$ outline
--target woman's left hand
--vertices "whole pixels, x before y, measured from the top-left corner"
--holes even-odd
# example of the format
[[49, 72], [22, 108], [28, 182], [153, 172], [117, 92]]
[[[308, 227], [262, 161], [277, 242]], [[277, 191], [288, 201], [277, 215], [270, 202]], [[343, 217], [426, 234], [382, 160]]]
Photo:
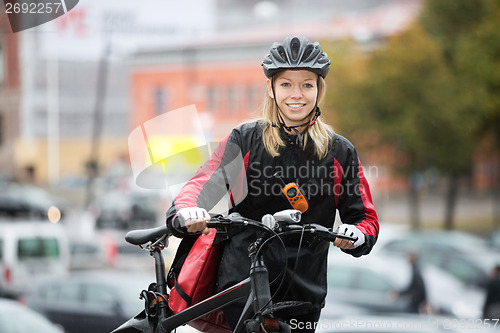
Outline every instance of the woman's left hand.
[[365, 237], [363, 233], [359, 229], [353, 225], [347, 224], [342, 224], [337, 228], [337, 233], [354, 237], [358, 238], [354, 243], [349, 240], [337, 238], [334, 242], [333, 245], [342, 249], [353, 249], [361, 245], [365, 242]]

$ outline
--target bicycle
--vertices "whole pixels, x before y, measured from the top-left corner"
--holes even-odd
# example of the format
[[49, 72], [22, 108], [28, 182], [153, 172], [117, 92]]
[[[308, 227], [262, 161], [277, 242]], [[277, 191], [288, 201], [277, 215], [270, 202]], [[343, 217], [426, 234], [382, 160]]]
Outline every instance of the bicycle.
[[234, 213], [226, 216], [215, 216], [207, 223], [207, 227], [225, 231], [235, 228], [251, 228], [262, 232], [260, 237], [249, 246], [249, 254], [252, 263], [250, 268], [249, 277], [238, 283], [174, 315], [169, 309], [167, 303], [168, 295], [164, 261], [161, 252], [168, 244], [168, 239], [171, 235], [166, 226], [147, 229], [129, 231], [125, 237], [128, 242], [148, 250], [155, 260], [155, 267], [156, 283], [151, 285], [149, 290], [153, 289], [154, 297], [147, 297], [147, 291], [141, 292], [141, 298], [145, 298], [145, 309], [139, 314], [126, 322], [111, 333], [166, 333], [219, 309], [239, 299], [246, 297], [247, 301], [234, 332], [238, 333], [263, 331], [268, 332], [290, 332], [290, 326], [280, 319], [282, 314], [289, 313], [307, 308], [311, 304], [304, 302], [285, 302], [273, 303], [271, 294], [267, 268], [264, 262], [264, 255], [271, 240], [291, 234], [310, 234], [320, 239], [333, 242], [337, 237], [356, 242], [356, 238], [334, 232], [330, 229], [317, 224], [310, 224], [300, 225], [301, 213], [296, 210], [284, 210], [273, 215], [269, 214], [263, 217], [261, 222], [248, 219]]

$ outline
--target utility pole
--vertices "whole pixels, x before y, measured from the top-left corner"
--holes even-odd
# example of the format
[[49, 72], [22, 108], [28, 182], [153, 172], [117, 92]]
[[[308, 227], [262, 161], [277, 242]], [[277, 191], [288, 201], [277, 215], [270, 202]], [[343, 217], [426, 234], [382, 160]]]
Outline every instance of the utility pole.
[[93, 113], [91, 148], [89, 159], [86, 166], [88, 176], [87, 187], [87, 191], [85, 205], [86, 208], [93, 202], [95, 193], [94, 192], [94, 184], [99, 172], [99, 166], [100, 148], [104, 114], [104, 100], [105, 102], [108, 74], [109, 58], [111, 47], [111, 38], [108, 33], [105, 38], [106, 38], [105, 46], [98, 66], [95, 103]]
[[59, 180], [59, 59], [57, 55], [53, 58], [47, 59], [47, 156], [48, 180], [50, 185], [55, 186]]

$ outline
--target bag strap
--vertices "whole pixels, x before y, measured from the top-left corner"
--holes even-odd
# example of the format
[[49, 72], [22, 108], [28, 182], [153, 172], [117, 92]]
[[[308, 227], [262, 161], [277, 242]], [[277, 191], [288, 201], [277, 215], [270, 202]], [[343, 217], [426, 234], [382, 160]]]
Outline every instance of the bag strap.
[[189, 252], [196, 241], [200, 235], [191, 236], [191, 235], [182, 239], [179, 245], [167, 276], [167, 284], [169, 288], [173, 288], [177, 280], [177, 276], [179, 273]]
[[192, 299], [180, 286], [177, 281], [177, 277], [175, 274], [174, 279], [174, 286], [176, 291], [182, 299], [186, 302], [188, 307], [191, 306], [192, 300]]
[[192, 299], [181, 287], [178, 283], [177, 279], [181, 269], [188, 254], [200, 235], [191, 235], [184, 237], [179, 245], [175, 256], [170, 269], [167, 275], [167, 283], [170, 288], [174, 287], [179, 296], [186, 302], [188, 307], [192, 305]]

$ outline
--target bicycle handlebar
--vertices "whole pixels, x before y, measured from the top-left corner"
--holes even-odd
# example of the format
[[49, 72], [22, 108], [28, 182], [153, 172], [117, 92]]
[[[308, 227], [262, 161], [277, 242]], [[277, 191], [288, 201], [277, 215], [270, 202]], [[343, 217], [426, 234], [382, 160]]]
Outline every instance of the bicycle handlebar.
[[207, 227], [210, 228], [221, 229], [229, 227], [248, 227], [268, 233], [272, 234], [277, 232], [281, 233], [296, 233], [303, 232], [312, 234], [324, 240], [331, 242], [338, 238], [341, 239], [345, 239], [353, 242], [357, 242], [357, 237], [353, 237], [346, 235], [337, 233], [328, 228], [318, 224], [303, 224], [305, 225], [298, 224], [280, 223], [276, 222], [273, 226], [267, 226], [259, 222], [241, 217], [236, 219], [232, 219], [228, 217], [216, 217], [207, 222]]
[[[167, 285], [165, 273], [165, 266], [161, 252], [167, 245], [167, 239], [173, 232], [165, 225], [153, 228], [128, 231], [125, 237], [126, 241], [149, 251], [155, 260], [156, 286], [152, 290], [144, 291], [146, 297], [141, 293], [146, 302], [145, 309], [146, 316], [140, 318], [142, 314], [133, 318], [118, 328], [113, 332], [128, 332], [132, 329], [144, 332], [165, 332], [195, 318], [200, 314], [209, 312], [244, 296], [250, 292], [254, 314], [262, 314], [266, 312], [279, 311], [278, 307], [273, 307], [272, 301], [275, 295], [271, 295], [268, 274], [264, 261], [264, 254], [270, 242], [276, 237], [285, 248], [285, 244], [279, 237], [291, 234], [308, 234], [319, 239], [331, 242], [338, 238], [346, 239], [355, 242], [356, 238], [333, 232], [332, 229], [318, 224], [300, 224], [300, 212], [293, 210], [285, 210], [272, 215], [268, 214], [263, 217], [261, 222], [245, 218], [236, 213], [225, 216], [214, 216], [207, 223], [207, 227], [223, 231], [233, 228], [248, 228], [263, 232], [266, 236], [260, 236], [249, 248], [249, 253], [253, 261], [249, 277], [237, 285], [220, 293], [204, 303], [196, 304], [191, 311], [183, 314], [179, 313], [173, 316], [168, 316], [166, 303], [160, 303], [160, 299], [166, 300], [167, 290]], [[277, 290], [281, 289], [285, 284], [284, 274], [279, 274], [282, 278]], [[252, 319], [258, 330], [262, 318]], [[148, 312], [153, 305], [156, 310], [154, 315]], [[286, 272], [288, 261], [285, 260], [283, 272]], [[293, 271], [297, 270], [298, 256]], [[244, 322], [243, 327], [251, 327]], [[299, 248], [303, 241], [301, 236]], [[222, 298], [223, 294], [229, 298]], [[248, 302], [247, 309], [251, 309]], [[286, 305], [287, 309], [292, 305]]]
[[[337, 233], [328, 228], [318, 224], [300, 224], [280, 223], [275, 221], [271, 224], [267, 225], [260, 222], [244, 218], [238, 215], [221, 216], [213, 217], [207, 223], [207, 227], [218, 229], [242, 227], [246, 227], [272, 234], [277, 232], [282, 233], [295, 233], [304, 231], [306, 233], [313, 234], [322, 239], [332, 242], [337, 238], [344, 239], [355, 242], [358, 238]], [[166, 225], [149, 229], [142, 229], [129, 231], [125, 237], [126, 241], [134, 245], [141, 245], [146, 243], [155, 241], [165, 235], [169, 237], [171, 234]]]

